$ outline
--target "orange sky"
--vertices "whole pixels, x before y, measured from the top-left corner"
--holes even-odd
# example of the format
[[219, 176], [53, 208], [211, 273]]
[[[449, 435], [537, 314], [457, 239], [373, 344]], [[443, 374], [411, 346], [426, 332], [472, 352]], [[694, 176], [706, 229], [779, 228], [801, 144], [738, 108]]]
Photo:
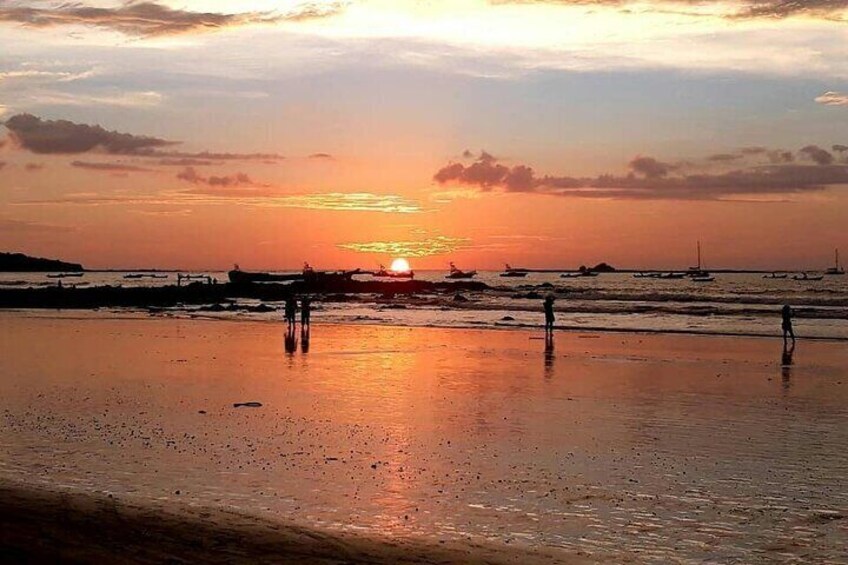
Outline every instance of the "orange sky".
[[686, 267], [695, 260], [695, 241], [702, 240], [707, 264], [713, 267], [820, 268], [830, 264], [834, 247], [848, 248], [844, 227], [848, 212], [848, 51], [844, 12], [786, 8], [782, 3], [733, 1], [704, 4], [692, 11], [671, 0], [588, 7], [568, 3], [363, 1], [346, 3], [168, 2], [140, 8], [111, 1], [87, 2], [102, 9], [96, 21], [68, 6], [34, 2], [26, 15], [0, 6], [0, 122], [0, 210], [0, 249], [83, 262], [88, 267], [227, 268], [236, 262], [245, 268], [368, 267], [405, 255], [415, 268], [499, 268], [505, 263], [530, 267], [573, 267], [605, 261], [620, 267]]

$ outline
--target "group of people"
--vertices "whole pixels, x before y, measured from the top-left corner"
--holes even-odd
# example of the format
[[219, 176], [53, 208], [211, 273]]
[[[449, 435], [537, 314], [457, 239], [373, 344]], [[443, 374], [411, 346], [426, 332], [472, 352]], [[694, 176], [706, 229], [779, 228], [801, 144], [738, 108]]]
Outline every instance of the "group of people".
[[[297, 299], [293, 296], [289, 296], [286, 301], [284, 309], [287, 326], [284, 342], [286, 352], [290, 354], [294, 353], [297, 349], [298, 341], [296, 333], [298, 304]], [[303, 353], [307, 353], [309, 349], [310, 328], [311, 318], [311, 298], [307, 296], [300, 298], [300, 319], [301, 323], [300, 338], [301, 349]]]

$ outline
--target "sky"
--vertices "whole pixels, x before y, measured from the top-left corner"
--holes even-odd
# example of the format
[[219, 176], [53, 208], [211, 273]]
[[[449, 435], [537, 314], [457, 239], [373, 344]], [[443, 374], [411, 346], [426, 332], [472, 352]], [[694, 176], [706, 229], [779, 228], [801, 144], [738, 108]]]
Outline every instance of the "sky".
[[0, 0], [0, 248], [106, 268], [261, 269], [373, 267], [403, 256], [417, 269], [502, 267], [569, 268], [604, 261], [621, 268], [683, 268], [695, 262], [696, 242], [701, 240], [705, 264], [714, 268], [810, 269], [830, 266], [835, 248], [848, 245], [848, 0], [322, 0], [36, 1]]

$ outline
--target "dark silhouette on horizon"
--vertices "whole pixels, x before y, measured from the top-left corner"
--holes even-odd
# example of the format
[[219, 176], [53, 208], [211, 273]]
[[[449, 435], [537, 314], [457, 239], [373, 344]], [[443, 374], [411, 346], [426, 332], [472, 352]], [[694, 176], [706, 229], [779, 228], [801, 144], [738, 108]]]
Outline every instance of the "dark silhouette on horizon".
[[789, 304], [783, 306], [782, 311], [782, 326], [784, 345], [790, 337], [794, 347], [794, 345], [796, 340], [792, 323], [793, 311]]
[[554, 297], [549, 295], [544, 301], [543, 306], [545, 314], [545, 327], [546, 335], [551, 335], [554, 329], [555, 317], [553, 307], [554, 301]]

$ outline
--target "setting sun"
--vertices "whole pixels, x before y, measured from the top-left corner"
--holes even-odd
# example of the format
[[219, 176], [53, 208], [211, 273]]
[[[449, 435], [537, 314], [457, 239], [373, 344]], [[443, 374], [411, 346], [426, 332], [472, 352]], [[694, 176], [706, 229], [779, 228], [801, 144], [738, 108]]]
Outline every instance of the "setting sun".
[[410, 271], [410, 267], [409, 262], [405, 259], [401, 258], [397, 258], [392, 261], [390, 269], [395, 272], [406, 272]]

